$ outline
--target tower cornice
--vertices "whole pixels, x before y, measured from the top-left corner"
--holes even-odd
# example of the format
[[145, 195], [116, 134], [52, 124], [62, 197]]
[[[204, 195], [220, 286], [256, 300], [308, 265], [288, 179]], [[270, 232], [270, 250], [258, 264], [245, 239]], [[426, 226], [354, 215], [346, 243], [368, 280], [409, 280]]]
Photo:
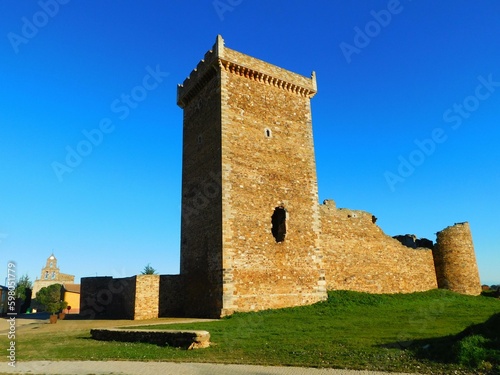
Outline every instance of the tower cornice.
[[273, 86], [296, 94], [300, 96], [312, 98], [316, 94], [315, 73], [313, 72], [311, 79], [313, 84], [309, 87], [306, 87], [279, 77], [274, 76], [270, 74], [259, 71], [231, 61], [220, 59], [220, 64], [227, 72], [247, 78], [251, 80], [261, 82], [264, 84]]
[[219, 34], [215, 43], [211, 50], [206, 53], [203, 59], [199, 62], [197, 66], [177, 89], [177, 104], [182, 108], [205, 86], [216, 73], [223, 69], [226, 72], [244, 77], [253, 81], [257, 81], [263, 84], [269, 85], [303, 97], [312, 98], [317, 91], [316, 76], [313, 71], [310, 78], [295, 73], [266, 62], [225, 47], [223, 38]]

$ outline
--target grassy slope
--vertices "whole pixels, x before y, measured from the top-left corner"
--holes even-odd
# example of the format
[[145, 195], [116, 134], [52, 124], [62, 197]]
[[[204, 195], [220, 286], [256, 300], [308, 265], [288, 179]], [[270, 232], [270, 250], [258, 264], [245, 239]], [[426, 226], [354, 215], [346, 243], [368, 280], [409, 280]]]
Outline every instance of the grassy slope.
[[[445, 357], [428, 355], [439, 344], [439, 352], [443, 351], [443, 337], [457, 334], [470, 325], [484, 322], [495, 313], [500, 313], [500, 301], [492, 298], [464, 296], [441, 290], [402, 295], [378, 295], [341, 291], [330, 292], [328, 301], [309, 306], [251, 313], [239, 313], [220, 321], [203, 323], [152, 327], [147, 328], [184, 329], [203, 329], [209, 331], [214, 345], [208, 349], [188, 351], [139, 343], [98, 342], [91, 339], [88, 330], [52, 333], [39, 332], [20, 336], [17, 341], [18, 360], [67, 359], [86, 359], [99, 360], [110, 359], [195, 361], [228, 363], [243, 363], [347, 368], [431, 373], [450, 373], [459, 368], [457, 364], [447, 363]], [[0, 347], [6, 347], [6, 341], [3, 336], [0, 340]]]

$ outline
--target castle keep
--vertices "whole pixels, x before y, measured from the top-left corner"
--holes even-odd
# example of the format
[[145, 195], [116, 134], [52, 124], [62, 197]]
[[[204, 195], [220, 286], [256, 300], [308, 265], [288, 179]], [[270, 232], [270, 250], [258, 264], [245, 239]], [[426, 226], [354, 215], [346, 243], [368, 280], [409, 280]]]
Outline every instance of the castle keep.
[[[127, 311], [126, 317], [138, 319], [176, 315], [203, 317], [219, 317], [238, 311], [249, 311], [309, 304], [326, 299], [328, 289], [345, 289], [378, 293], [404, 293], [444, 288], [467, 294], [480, 294], [480, 284], [470, 229], [467, 223], [457, 224], [438, 233], [436, 246], [430, 241], [415, 241], [404, 236], [396, 239], [387, 235], [376, 225], [374, 216], [366, 212], [338, 208], [330, 199], [319, 205], [312, 127], [310, 101], [317, 91], [315, 74], [305, 77], [225, 47], [222, 37], [218, 36], [215, 44], [177, 90], [177, 103], [183, 110], [183, 141], [181, 251], [180, 275], [143, 275], [126, 279], [82, 278], [82, 313], [95, 311], [98, 305], [100, 315], [116, 316], [116, 311]], [[111, 303], [95, 304], [101, 290], [117, 290], [109, 293]], [[124, 302], [124, 310], [116, 309], [116, 303], [130, 298], [137, 303]], [[128, 298], [119, 297], [126, 292]]]
[[184, 109], [184, 129], [181, 239], [181, 271], [190, 286], [186, 291], [187, 306], [193, 309], [209, 309], [215, 315], [226, 314], [235, 311], [279, 307], [312, 303], [326, 298], [325, 279], [319, 241], [320, 228], [318, 198], [311, 118], [310, 99], [316, 92], [315, 77], [306, 78], [224, 47], [222, 38], [219, 36], [214, 47], [178, 89], [178, 104]]

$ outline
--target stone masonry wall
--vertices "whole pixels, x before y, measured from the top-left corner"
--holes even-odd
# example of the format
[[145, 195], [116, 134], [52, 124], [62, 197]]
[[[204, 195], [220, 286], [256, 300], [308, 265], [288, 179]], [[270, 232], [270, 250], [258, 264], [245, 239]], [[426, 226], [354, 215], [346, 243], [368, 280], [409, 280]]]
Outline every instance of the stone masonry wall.
[[[273, 83], [272, 80], [279, 80], [283, 81], [283, 85], [290, 84], [306, 89], [306, 94], [311, 97], [317, 90], [315, 77], [306, 77], [282, 68], [264, 61], [229, 48], [223, 48], [220, 58], [225, 62], [233, 63], [241, 69], [248, 71], [249, 72], [243, 75], [247, 77], [250, 72], [258, 72], [257, 77], [258, 81], [268, 85]], [[271, 77], [271, 80], [266, 82], [264, 76]]]
[[[237, 311], [247, 311], [310, 304], [326, 298], [326, 292], [319, 245], [319, 220], [317, 183], [311, 120], [310, 97], [315, 93], [315, 81], [229, 49], [224, 49], [221, 59], [223, 68], [221, 74], [222, 120], [223, 222], [224, 315]], [[287, 212], [285, 241], [277, 242], [273, 236], [271, 218], [276, 208], [282, 206]]]
[[329, 200], [320, 206], [322, 222], [322, 246], [324, 250], [324, 261], [327, 277], [327, 286], [329, 290], [339, 290], [343, 289], [374, 293], [404, 293], [429, 290], [437, 288], [437, 283], [432, 250], [425, 248], [412, 249], [403, 245], [397, 240], [385, 234], [374, 222], [374, 217], [370, 213], [346, 209], [337, 209], [333, 201]]
[[466, 222], [456, 224], [445, 229], [437, 233], [437, 242], [434, 248], [434, 255], [438, 284], [440, 288], [445, 288], [462, 294], [479, 295], [481, 292], [481, 287], [472, 238], [469, 224]]
[[160, 275], [160, 286], [159, 309], [159, 317], [178, 317], [185, 316], [184, 307], [184, 302], [185, 288], [184, 277], [181, 275]]
[[131, 277], [114, 279], [114, 277], [106, 276], [104, 277], [89, 277], [81, 278], [80, 301], [80, 316], [90, 319], [101, 318], [126, 319], [134, 319], [135, 293], [136, 282], [135, 276]]
[[160, 275], [137, 275], [136, 278], [134, 314], [134, 320], [154, 319], [159, 317], [159, 307], [160, 285]]
[[185, 303], [184, 310], [187, 317], [219, 317], [222, 309], [222, 240], [221, 141], [220, 77], [214, 68], [205, 69], [206, 74], [197, 80], [191, 78], [188, 86], [193, 90], [179, 89], [179, 100], [182, 104], [184, 112], [183, 139], [182, 197], [181, 240], [181, 274], [189, 287], [185, 291], [184, 299]]

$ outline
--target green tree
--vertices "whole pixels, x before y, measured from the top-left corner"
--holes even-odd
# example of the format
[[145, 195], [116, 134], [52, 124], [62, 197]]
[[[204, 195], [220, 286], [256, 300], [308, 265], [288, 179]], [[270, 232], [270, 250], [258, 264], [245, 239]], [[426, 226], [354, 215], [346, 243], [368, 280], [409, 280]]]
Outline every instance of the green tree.
[[15, 294], [17, 298], [21, 298], [25, 302], [27, 298], [27, 291], [28, 289], [32, 289], [33, 284], [30, 280], [28, 275], [26, 274], [22, 276], [21, 276], [18, 281], [16, 287]]
[[67, 306], [67, 302], [61, 300], [61, 284], [54, 284], [47, 287], [41, 288], [38, 292], [36, 296], [37, 301], [41, 303], [45, 308], [45, 310], [53, 314], [66, 308]]
[[157, 274], [156, 270], [148, 263], [144, 268], [141, 274], [146, 275], [153, 275]]

